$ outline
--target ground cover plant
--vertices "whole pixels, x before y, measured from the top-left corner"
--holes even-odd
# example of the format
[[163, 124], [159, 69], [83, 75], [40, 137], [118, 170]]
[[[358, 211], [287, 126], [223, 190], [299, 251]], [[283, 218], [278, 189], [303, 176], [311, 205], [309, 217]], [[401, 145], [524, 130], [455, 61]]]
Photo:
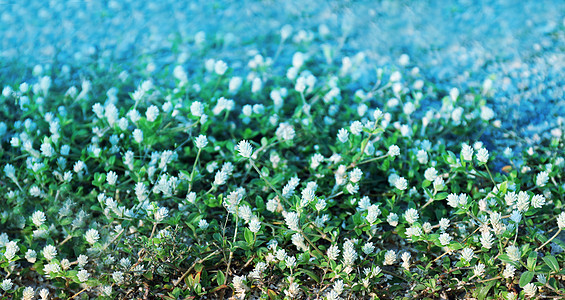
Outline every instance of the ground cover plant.
[[202, 59], [188, 69], [182, 62], [156, 71], [151, 64], [138, 68], [136, 77], [123, 69], [104, 75], [93, 66], [79, 81], [69, 66], [36, 66], [30, 81], [5, 83], [0, 97], [1, 135], [0, 293], [4, 299], [99, 298], [225, 299], [230, 298], [289, 299], [489, 298], [509, 299], [565, 296], [563, 238], [565, 223], [563, 170], [565, 166], [562, 128], [550, 139], [516, 154], [512, 149], [489, 149], [481, 137], [485, 130], [503, 130], [492, 108], [492, 78], [486, 78], [482, 87], [475, 90], [441, 89], [425, 79], [405, 54], [394, 65], [380, 66], [369, 63], [363, 52], [345, 54], [340, 47], [325, 46], [323, 51], [308, 51], [311, 42], [328, 34], [294, 30], [286, 25], [277, 36], [282, 46], [291, 42], [297, 51], [286, 57], [277, 50], [268, 57], [253, 52], [246, 67], [231, 67], [228, 59], [205, 57], [206, 40], [202, 37], [190, 42], [203, 43]]

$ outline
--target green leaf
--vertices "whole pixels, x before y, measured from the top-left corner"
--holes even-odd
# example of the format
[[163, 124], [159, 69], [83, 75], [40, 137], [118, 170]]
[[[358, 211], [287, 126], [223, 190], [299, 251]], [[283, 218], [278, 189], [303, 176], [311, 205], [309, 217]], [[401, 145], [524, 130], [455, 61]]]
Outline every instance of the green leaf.
[[490, 281], [485, 285], [480, 288], [478, 292], [477, 297], [480, 300], [481, 300], [485, 299], [488, 294], [489, 290], [496, 284], [496, 281]]
[[244, 237], [248, 245], [252, 245], [254, 242], [254, 238], [253, 233], [250, 229], [246, 227], [244, 230]]
[[434, 198], [434, 200], [442, 200], [447, 198], [448, 194], [447, 192], [441, 192], [443, 193], [438, 193]]
[[529, 255], [527, 261], [527, 266], [528, 270], [533, 270], [535, 267], [537, 261], [538, 253], [535, 251], [531, 251]]
[[306, 269], [304, 269], [299, 272], [299, 273], [303, 273], [307, 275], [311, 278], [318, 283], [320, 283], [320, 279], [318, 275], [316, 275], [313, 271]]
[[523, 287], [529, 283], [530, 283], [533, 278], [535, 273], [530, 271], [525, 271], [521, 276], [519, 282], [519, 286], [523, 288]]
[[218, 271], [216, 278], [216, 280], [218, 284], [219, 285], [223, 285], [225, 282], [225, 276], [222, 271]]
[[554, 256], [550, 255], [543, 257], [543, 259], [550, 268], [555, 272], [559, 272], [560, 268], [557, 260]]

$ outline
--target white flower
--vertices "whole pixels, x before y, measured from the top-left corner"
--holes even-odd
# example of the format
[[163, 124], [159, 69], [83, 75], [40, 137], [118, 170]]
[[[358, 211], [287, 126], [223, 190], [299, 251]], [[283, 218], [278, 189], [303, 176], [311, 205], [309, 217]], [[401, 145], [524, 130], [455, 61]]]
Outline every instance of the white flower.
[[409, 224], [413, 224], [414, 223], [418, 220], [419, 216], [418, 212], [417, 210], [413, 208], [409, 208], [405, 213], [404, 216], [406, 220]]
[[400, 148], [396, 145], [391, 145], [389, 148], [387, 155], [393, 157], [400, 155]]
[[240, 88], [243, 82], [242, 78], [238, 76], [235, 76], [231, 78], [228, 85], [229, 92], [232, 93], [232, 94], [237, 92]]
[[79, 268], [83, 268], [88, 262], [88, 256], [82, 254], [81, 253], [77, 259], [78, 264]]
[[419, 163], [422, 164], [426, 164], [428, 161], [428, 155], [426, 151], [421, 149], [422, 150], [418, 150], [416, 157]]
[[32, 264], [36, 262], [37, 255], [36, 251], [32, 249], [28, 249], [25, 255], [26, 260], [30, 263], [32, 263]]
[[492, 247], [494, 242], [494, 238], [491, 232], [489, 231], [483, 231], [481, 235], [480, 241], [483, 247], [487, 249], [493, 248]]
[[338, 132], [337, 136], [338, 140], [342, 143], [346, 143], [348, 141], [349, 133], [345, 128], [341, 128]]
[[213, 184], [219, 186], [225, 184], [228, 178], [228, 174], [222, 170], [221, 170], [217, 172], [216, 171], [214, 182]]
[[487, 163], [489, 156], [488, 150], [484, 148], [480, 148], [477, 153], [476, 155], [477, 159], [480, 163]]
[[256, 217], [254, 218], [253, 218], [249, 224], [249, 228], [251, 232], [256, 233], [261, 229], [261, 223]]
[[449, 244], [452, 239], [452, 237], [447, 233], [443, 233], [439, 236], [439, 240], [441, 244], [441, 245], [445, 246], [449, 245]]
[[197, 116], [198, 117], [202, 116], [204, 112], [204, 108], [201, 102], [197, 101], [196, 101], [192, 103], [190, 107], [191, 113], [193, 116]]
[[240, 155], [246, 158], [250, 158], [252, 154], [253, 149], [250, 143], [247, 140], [243, 140], [239, 142], [237, 146], [237, 149]]
[[394, 264], [397, 258], [396, 252], [393, 250], [389, 250], [385, 253], [384, 260], [383, 264], [386, 265], [390, 265]]
[[337, 245], [331, 245], [327, 250], [326, 254], [330, 260], [337, 260], [338, 256], [340, 251]]
[[92, 245], [98, 241], [100, 237], [98, 231], [95, 229], [89, 229], [85, 234], [85, 238], [88, 243]]
[[530, 297], [534, 297], [537, 292], [537, 286], [533, 283], [527, 283], [523, 288], [525, 296]]
[[565, 212], [561, 212], [558, 216], [557, 218], [557, 222], [559, 229], [565, 229]]
[[109, 185], [115, 185], [117, 181], [118, 177], [116, 173], [113, 171], [109, 171], [107, 174], [106, 178]]
[[473, 152], [474, 152], [473, 148], [470, 146], [466, 144], [463, 144], [461, 153], [461, 157], [463, 161], [472, 161]]
[[515, 272], [516, 268], [512, 265], [510, 264], [506, 264], [506, 266], [503, 272], [503, 277], [506, 278], [510, 278], [514, 277]]
[[17, 242], [13, 241], [11, 241], [6, 244], [6, 249], [4, 253], [4, 257], [9, 261], [10, 261], [14, 258], [16, 254], [19, 249], [18, 245], [17, 247]]
[[549, 179], [548, 173], [545, 171], [543, 171], [539, 173], [536, 178], [536, 185], [540, 187], [544, 187], [548, 181]]
[[517, 196], [515, 192], [511, 191], [510, 191], [505, 194], [504, 198], [506, 205], [510, 207], [514, 204], [517, 199]]
[[38, 227], [40, 227], [46, 220], [45, 214], [41, 211], [35, 211], [32, 215], [32, 222]]
[[443, 218], [442, 218], [439, 223], [440, 229], [440, 230], [444, 231], [449, 227], [450, 221], [449, 219]]
[[287, 256], [285, 259], [285, 265], [288, 267], [286, 268], [293, 269], [296, 265], [296, 258], [293, 256]]
[[368, 242], [362, 246], [362, 251], [367, 255], [372, 254], [375, 248], [375, 247], [372, 242]]
[[485, 265], [481, 263], [479, 263], [473, 267], [474, 276], [478, 277], [482, 277], [484, 273], [485, 269]]
[[154, 122], [157, 118], [159, 114], [159, 110], [157, 106], [153, 105], [151, 105], [146, 111], [146, 117], [147, 121], [152, 122]]
[[398, 219], [399, 219], [397, 214], [395, 213], [390, 213], [387, 218], [387, 221], [391, 226], [396, 227], [398, 224]]
[[434, 167], [430, 167], [429, 169], [428, 167], [424, 173], [424, 175], [425, 179], [431, 182], [435, 182], [434, 181], [437, 177], [437, 171]]
[[198, 149], [201, 149], [205, 147], [208, 143], [207, 137], [204, 135], [199, 135], [195, 140], [195, 144]]
[[87, 270], [83, 270], [85, 269], [81, 270], [77, 273], [77, 277], [80, 282], [86, 282], [88, 279], [90, 275]]
[[288, 212], [285, 217], [285, 221], [287, 225], [289, 228], [290, 229], [294, 231], [300, 231], [299, 225], [299, 221], [298, 214], [294, 212]]
[[467, 247], [468, 248], [464, 248], [461, 252], [461, 260], [462, 258], [465, 262], [469, 262], [473, 259], [474, 255], [474, 251], [471, 249]]
[[205, 230], [208, 228], [209, 224], [206, 219], [202, 219], [200, 220], [198, 225], [200, 229]]
[[228, 68], [228, 64], [221, 60], [219, 60], [215, 62], [214, 67], [214, 71], [216, 74], [221, 76], [224, 75]]
[[347, 240], [344, 244], [343, 251], [343, 258], [345, 266], [349, 266], [353, 265], [357, 257], [357, 253], [355, 250], [353, 242], [351, 240]]
[[537, 194], [539, 195], [534, 195], [531, 200], [531, 206], [533, 206], [535, 208], [541, 208], [545, 203], [545, 198], [543, 195]]
[[35, 292], [33, 288], [28, 286], [23, 291], [22, 296], [22, 300], [30, 300], [34, 298]]
[[351, 133], [354, 135], [360, 135], [363, 129], [363, 124], [359, 121], [355, 121], [351, 124], [350, 129]]
[[262, 89], [262, 85], [263, 85], [262, 81], [259, 77], [255, 77], [252, 82], [252, 86], [251, 90], [254, 94], [258, 92]]
[[56, 248], [52, 245], [48, 245], [44, 247], [42, 252], [44, 257], [49, 261], [53, 259], [54, 259], [57, 254], [57, 252]]
[[519, 248], [514, 245], [510, 246], [509, 245], [506, 249], [506, 253], [510, 259], [510, 260], [515, 261], [519, 261], [520, 259], [521, 253], [519, 249]]
[[119, 285], [123, 283], [124, 279], [124, 275], [123, 272], [119, 271], [116, 271], [112, 273], [112, 277], [115, 283]]
[[407, 189], [408, 185], [408, 181], [403, 177], [399, 177], [396, 181], [395, 179], [394, 185], [396, 188], [402, 191]]
[[379, 216], [381, 212], [377, 205], [372, 205], [368, 207], [368, 211], [367, 216], [366, 218], [369, 224], [372, 224], [376, 222], [378, 217]]
[[434, 181], [433, 182], [433, 186], [435, 191], [440, 191], [444, 189], [445, 187], [445, 183], [442, 177], [436, 177]]
[[4, 279], [0, 285], [0, 289], [1, 288], [5, 291], [11, 290], [13, 286], [12, 280], [7, 278], [8, 279]]
[[135, 129], [133, 132], [133, 137], [136, 143], [141, 144], [141, 143], [143, 140], [143, 131], [139, 129]]
[[280, 123], [275, 133], [278, 139], [285, 141], [290, 141], [294, 139], [295, 135], [295, 131], [293, 126], [286, 122], [282, 122], [284, 123]]

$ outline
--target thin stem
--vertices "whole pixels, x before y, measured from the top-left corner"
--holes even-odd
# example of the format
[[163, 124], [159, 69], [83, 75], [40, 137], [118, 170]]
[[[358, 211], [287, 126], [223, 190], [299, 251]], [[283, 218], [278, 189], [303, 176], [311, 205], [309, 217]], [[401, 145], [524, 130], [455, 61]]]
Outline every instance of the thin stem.
[[83, 288], [81, 291], [80, 291], [75, 294], [68, 299], [72, 299], [78, 296], [82, 293], [88, 289], [88, 287]]
[[545, 246], [559, 235], [562, 230], [562, 228], [558, 228], [560, 229], [548, 240], [543, 244], [534, 250], [537, 251]]
[[[233, 255], [233, 251], [230, 246], [230, 253], [226, 270], [226, 275], [224, 280], [224, 284], [227, 284], [227, 281], [229, 276], [229, 272]], [[237, 214], [236, 215], [236, 224], [233, 238], [232, 243], [232, 247], [234, 243], [235, 245], [238, 230], [239, 222], [239, 218]]]
[[487, 164], [485, 164], [485, 166], [490, 178], [494, 185], [496, 185], [496, 182], [495, 182], [489, 169]]
[[190, 181], [188, 191], [188, 193], [190, 193], [192, 188], [196, 166], [199, 160], [200, 152], [201, 154], [201, 149], [199, 148], [196, 158], [194, 162], [190, 177]]
[[209, 258], [219, 253], [219, 251], [217, 250], [215, 251], [204, 258], [203, 258], [199, 260], [195, 260], [193, 263], [186, 272], [183, 273], [181, 277], [176, 280], [173, 284], [174, 288], [175, 287], [193, 270], [197, 263], [198, 264], [202, 263], [205, 261]]
[[377, 157], [362, 161], [357, 164], [358, 165], [364, 164], [367, 163], [378, 160], [388, 157], [388, 154], [387, 154]]

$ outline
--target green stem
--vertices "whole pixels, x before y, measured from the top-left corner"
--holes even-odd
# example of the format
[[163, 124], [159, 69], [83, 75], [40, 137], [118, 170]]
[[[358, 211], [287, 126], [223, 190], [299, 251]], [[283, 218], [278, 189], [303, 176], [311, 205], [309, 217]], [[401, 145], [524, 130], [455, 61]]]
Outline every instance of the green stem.
[[548, 240], [543, 244], [534, 250], [537, 251], [545, 246], [559, 235], [562, 230], [562, 228], [558, 228], [560, 229]]
[[201, 151], [201, 149], [199, 149], [195, 160], [193, 166], [191, 173], [189, 186], [188, 191], [188, 193], [190, 193], [192, 188], [196, 166], [198, 162]]

